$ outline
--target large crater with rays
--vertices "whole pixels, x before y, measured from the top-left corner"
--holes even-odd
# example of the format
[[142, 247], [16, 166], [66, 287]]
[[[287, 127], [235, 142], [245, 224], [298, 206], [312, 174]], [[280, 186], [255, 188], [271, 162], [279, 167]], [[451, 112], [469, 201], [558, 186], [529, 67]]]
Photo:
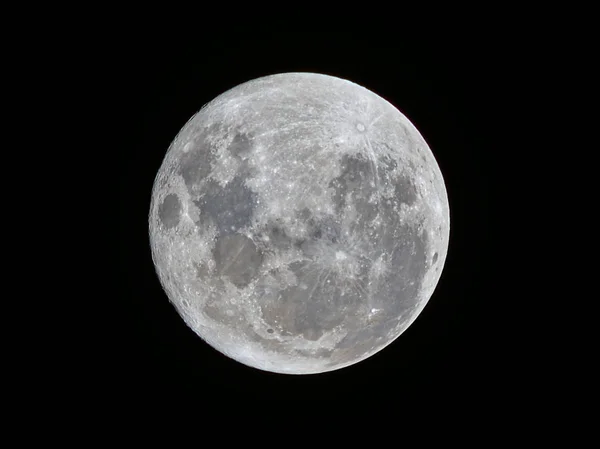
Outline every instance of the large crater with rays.
[[295, 374], [316, 373], [340, 369], [365, 359], [391, 343], [413, 322], [436, 289], [447, 254], [449, 234], [449, 207], [443, 177], [428, 144], [408, 119], [387, 101], [363, 87], [344, 79], [313, 73], [283, 73], [253, 80], [228, 90], [201, 109], [183, 127], [166, 153], [153, 187], [149, 223], [152, 257], [165, 292], [187, 325], [216, 350], [244, 364], [267, 371]]

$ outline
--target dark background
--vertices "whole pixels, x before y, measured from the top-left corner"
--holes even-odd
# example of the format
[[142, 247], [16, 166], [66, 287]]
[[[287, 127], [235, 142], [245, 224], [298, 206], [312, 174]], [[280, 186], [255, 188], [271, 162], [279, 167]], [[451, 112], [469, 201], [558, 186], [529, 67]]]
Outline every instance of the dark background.
[[[526, 82], [520, 75], [521, 62], [513, 48], [491, 39], [485, 42], [442, 39], [427, 43], [399, 35], [381, 35], [368, 39], [354, 33], [316, 33], [231, 34], [229, 38], [199, 37], [197, 41], [171, 47], [126, 43], [111, 59], [109, 70], [110, 89], [115, 97], [113, 124], [119, 133], [118, 160], [119, 213], [118, 294], [114, 301], [114, 346], [109, 355], [109, 377], [122, 398], [135, 394], [176, 396], [189, 401], [206, 401], [212, 398], [248, 400], [336, 400], [362, 398], [400, 401], [410, 396], [429, 399], [451, 394], [466, 399], [498, 398], [527, 386], [520, 365], [522, 358], [513, 341], [514, 290], [507, 285], [513, 221], [505, 212], [512, 194], [505, 180], [519, 175], [505, 154], [512, 144], [505, 138], [507, 126], [513, 127], [513, 139], [519, 126], [507, 120], [519, 108], [514, 98]], [[246, 367], [216, 352], [188, 329], [164, 294], [151, 261], [147, 221], [152, 183], [170, 143], [188, 119], [206, 103], [228, 89], [256, 77], [287, 71], [307, 71], [334, 75], [361, 84], [391, 102], [411, 120], [428, 142], [444, 175], [450, 203], [451, 229], [449, 252], [439, 285], [421, 315], [394, 343], [368, 359], [345, 369], [317, 375], [295, 376], [273, 374]]]

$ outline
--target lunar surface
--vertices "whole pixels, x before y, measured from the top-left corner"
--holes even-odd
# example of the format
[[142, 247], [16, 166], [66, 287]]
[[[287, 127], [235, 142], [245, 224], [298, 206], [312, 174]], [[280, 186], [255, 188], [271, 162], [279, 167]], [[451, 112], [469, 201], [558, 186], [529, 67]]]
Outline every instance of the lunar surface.
[[284, 73], [252, 80], [227, 91], [202, 108], [183, 127], [170, 146], [154, 182], [149, 217], [149, 231], [153, 262], [166, 294], [187, 325], [209, 345], [234, 360], [257, 369], [287, 374], [309, 374], [335, 370], [360, 362], [386, 347], [408, 328], [428, 302], [440, 278], [447, 253], [450, 228], [449, 204], [441, 171], [426, 141], [411, 122], [389, 102], [356, 83], [331, 76], [311, 73]]

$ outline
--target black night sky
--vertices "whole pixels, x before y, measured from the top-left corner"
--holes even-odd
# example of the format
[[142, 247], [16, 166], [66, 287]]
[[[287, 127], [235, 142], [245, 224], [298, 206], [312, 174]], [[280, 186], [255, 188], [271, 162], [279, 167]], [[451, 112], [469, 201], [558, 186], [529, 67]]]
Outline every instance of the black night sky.
[[[509, 239], [503, 231], [509, 224], [502, 211], [507, 203], [501, 181], [506, 164], [505, 116], [512, 111], [511, 93], [516, 83], [516, 61], [501, 44], [477, 45], [471, 42], [441, 41], [426, 43], [396, 35], [365, 39], [350, 33], [265, 33], [257, 37], [207, 38], [173, 47], [125, 45], [111, 66], [111, 86], [118, 96], [116, 121], [120, 136], [117, 150], [120, 194], [119, 253], [112, 269], [120, 282], [113, 301], [115, 347], [110, 354], [110, 379], [124, 399], [132, 394], [173, 395], [192, 402], [216, 399], [315, 401], [320, 400], [367, 398], [398, 401], [410, 396], [426, 399], [448, 394], [468, 398], [499, 397], [519, 382], [505, 308], [509, 290], [504, 283]], [[147, 221], [152, 183], [169, 144], [186, 121], [206, 103], [228, 89], [258, 76], [291, 71], [317, 72], [342, 77], [364, 86], [390, 101], [412, 121], [430, 145], [445, 178], [451, 208], [451, 235], [449, 253], [441, 279], [430, 301], [418, 319], [394, 343], [367, 360], [341, 370], [310, 376], [286, 376], [259, 371], [226, 358], [203, 342], [184, 323], [169, 302], [154, 271], [150, 253]]]

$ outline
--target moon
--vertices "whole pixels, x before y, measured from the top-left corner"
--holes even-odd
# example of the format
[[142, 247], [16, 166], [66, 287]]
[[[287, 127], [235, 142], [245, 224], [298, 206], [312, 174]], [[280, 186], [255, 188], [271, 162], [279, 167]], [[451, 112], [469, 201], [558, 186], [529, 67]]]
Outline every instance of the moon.
[[408, 118], [386, 100], [356, 83], [332, 76], [313, 73], [282, 73], [255, 79], [228, 90], [203, 107], [183, 127], [169, 147], [153, 184], [149, 216], [149, 234], [152, 257], [162, 288], [186, 324], [205, 342], [231, 359], [260, 370], [290, 374], [313, 374], [341, 369], [366, 359], [392, 343], [414, 322], [431, 297], [439, 281], [447, 255], [450, 227], [449, 205], [444, 180], [438, 164], [426, 141]]

